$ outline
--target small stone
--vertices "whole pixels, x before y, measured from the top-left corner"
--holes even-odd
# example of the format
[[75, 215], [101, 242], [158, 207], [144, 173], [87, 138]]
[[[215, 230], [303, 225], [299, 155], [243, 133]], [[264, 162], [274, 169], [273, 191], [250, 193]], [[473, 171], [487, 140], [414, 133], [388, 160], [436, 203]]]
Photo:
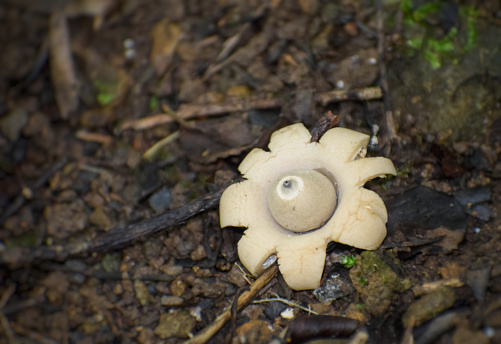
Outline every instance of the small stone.
[[89, 220], [90, 224], [94, 225], [101, 228], [105, 228], [109, 226], [111, 222], [111, 221], [107, 215], [102, 207], [98, 207], [94, 209], [94, 210], [89, 216]]
[[474, 270], [470, 270], [466, 272], [466, 283], [471, 287], [474, 297], [481, 302], [484, 298], [489, 282], [492, 267], [487, 266], [486, 267]]
[[203, 259], [207, 257], [206, 251], [203, 245], [198, 245], [195, 250], [192, 251], [190, 255], [190, 258], [194, 261], [198, 261]]
[[122, 285], [120, 283], [116, 283], [113, 290], [116, 295], [122, 295], [124, 291]]
[[233, 266], [229, 273], [225, 275], [224, 274], [223, 280], [224, 280], [233, 284], [240, 288], [240, 287], [247, 285], [247, 281], [245, 280], [244, 275], [242, 271], [237, 265], [233, 265]]
[[149, 293], [147, 288], [145, 284], [141, 281], [139, 280], [135, 280], [134, 284], [134, 288], [136, 296], [140, 303], [143, 307], [148, 305], [153, 298], [152, 297]]
[[184, 299], [182, 297], [178, 296], [169, 296], [165, 295], [161, 297], [161, 304], [164, 306], [169, 306], [167, 307], [176, 306], [180, 306], [184, 301]]
[[310, 15], [314, 15], [317, 13], [320, 6], [320, 1], [316, 0], [299, 0], [299, 4], [303, 12], [308, 14]]
[[325, 282], [318, 288], [313, 291], [314, 296], [322, 303], [327, 304], [337, 299], [353, 293], [354, 289], [348, 277], [335, 272], [325, 280]]
[[424, 296], [411, 304], [403, 316], [404, 327], [408, 327], [411, 316], [415, 318], [415, 327], [433, 318], [442, 312], [453, 306], [455, 300], [454, 289], [447, 287], [438, 289], [434, 292]]
[[272, 337], [272, 333], [266, 322], [262, 320], [251, 320], [237, 328], [236, 332], [237, 334], [237, 342], [252, 343], [268, 343]]
[[216, 298], [224, 295], [227, 287], [227, 284], [223, 282], [217, 280], [209, 283], [202, 279], [198, 278], [194, 280], [192, 291], [195, 296], [202, 295], [209, 298]]
[[196, 321], [187, 311], [183, 310], [178, 310], [178, 311], [166, 314], [161, 315], [158, 326], [154, 329], [154, 333], [162, 339], [165, 339], [173, 337], [188, 338], [191, 332], [196, 325]]
[[151, 208], [157, 212], [161, 212], [166, 210], [169, 209], [169, 206], [172, 201], [172, 197], [171, 193], [167, 187], [164, 187], [150, 197], [148, 201]]
[[181, 296], [185, 291], [187, 287], [185, 283], [178, 277], [172, 282], [170, 286], [171, 292], [172, 295], [177, 296]]
[[64, 299], [65, 295], [68, 290], [69, 286], [68, 277], [62, 272], [57, 270], [50, 273], [42, 282], [42, 284], [47, 290], [45, 294], [50, 303], [54, 305], [61, 305]]
[[467, 328], [463, 327], [458, 327], [454, 333], [452, 337], [452, 344], [467, 344], [471, 343], [480, 344], [486, 344], [490, 343], [489, 338], [481, 331], [473, 331]]
[[86, 228], [88, 219], [86, 212], [86, 208], [84, 203], [80, 198], [71, 203], [60, 203], [48, 206], [44, 209], [44, 216], [47, 221], [47, 230], [48, 234], [59, 239], [65, 239]]
[[279, 317], [281, 313], [285, 311], [288, 307], [284, 303], [277, 301], [273, 301], [266, 305], [266, 306], [264, 310], [264, 314], [270, 319], [273, 320], [278, 317]]
[[19, 138], [21, 131], [27, 123], [28, 119], [28, 112], [21, 108], [17, 108], [1, 118], [0, 119], [0, 131], [11, 141], [15, 141]]
[[173, 276], [177, 276], [181, 274], [183, 271], [183, 267], [178, 265], [173, 265], [171, 266], [163, 266], [160, 270], [166, 274], [169, 275]]
[[162, 294], [170, 294], [170, 289], [167, 283], [163, 282], [160, 282], [155, 285], [155, 287], [156, 291]]
[[117, 271], [119, 271], [120, 267], [120, 256], [115, 253], [109, 253], [105, 255], [101, 261], [101, 265], [104, 270], [108, 272]]

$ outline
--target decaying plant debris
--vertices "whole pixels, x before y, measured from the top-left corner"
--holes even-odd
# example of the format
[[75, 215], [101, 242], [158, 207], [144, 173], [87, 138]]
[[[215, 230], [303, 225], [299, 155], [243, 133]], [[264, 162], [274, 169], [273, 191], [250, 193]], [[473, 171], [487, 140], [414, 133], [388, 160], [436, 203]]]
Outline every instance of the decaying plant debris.
[[[495, 343], [501, 341], [500, 197], [501, 155], [500, 72], [501, 8], [498, 1], [350, 1], [290, 0], [244, 1], [107, 0], [21, 1], [0, 1], [0, 65], [0, 343], [31, 342], [54, 343], [202, 343], [282, 343], [290, 339], [335, 336], [344, 343]], [[217, 207], [223, 189], [240, 178], [236, 168], [251, 148], [265, 148], [273, 132], [298, 121], [306, 125], [316, 142], [328, 128], [339, 125], [371, 135], [368, 155], [391, 157], [397, 169], [397, 176], [365, 185], [382, 196], [388, 209], [388, 236], [377, 251], [364, 251], [336, 244], [329, 245], [320, 288], [296, 293], [287, 286], [274, 263], [256, 280], [239, 264], [236, 246], [243, 231], [220, 228]], [[318, 334], [301, 329], [304, 322]]]

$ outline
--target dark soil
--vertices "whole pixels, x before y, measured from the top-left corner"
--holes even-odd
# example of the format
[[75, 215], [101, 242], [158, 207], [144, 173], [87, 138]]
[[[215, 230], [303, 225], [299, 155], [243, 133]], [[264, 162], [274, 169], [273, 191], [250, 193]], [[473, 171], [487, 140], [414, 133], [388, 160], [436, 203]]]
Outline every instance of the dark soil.
[[[218, 209], [219, 196], [228, 185], [241, 179], [237, 167], [252, 147], [266, 148], [273, 131], [299, 121], [318, 136], [327, 129], [337, 115], [337, 125], [377, 136], [377, 143], [369, 146], [369, 155], [390, 157], [398, 171], [397, 176], [369, 182], [366, 186], [384, 198], [389, 214], [388, 235], [378, 251], [365, 251], [333, 243], [329, 246], [320, 289], [294, 292], [277, 273], [240, 311], [234, 306], [228, 323], [207, 339], [212, 343], [284, 343], [291, 339], [301, 342], [320, 337], [339, 338], [325, 343], [501, 343], [501, 162], [501, 7], [498, 1], [383, 1], [271, 0], [267, 1], [85, 0], [0, 0], [0, 343], [181, 343], [209, 326], [256, 280], [238, 262], [237, 245], [244, 228], [220, 228]], [[314, 318], [307, 310], [343, 318]]]

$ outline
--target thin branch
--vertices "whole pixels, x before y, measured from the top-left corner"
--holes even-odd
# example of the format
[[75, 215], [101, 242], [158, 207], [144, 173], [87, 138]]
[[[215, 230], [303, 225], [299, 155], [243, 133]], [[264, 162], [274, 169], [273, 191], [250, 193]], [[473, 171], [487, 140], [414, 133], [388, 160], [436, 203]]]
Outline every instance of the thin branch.
[[[207, 327], [195, 336], [192, 338], [184, 342], [184, 344], [203, 344], [210, 340], [224, 325], [228, 321], [231, 319], [231, 313], [232, 307], [228, 307], [224, 312], [217, 317], [211, 325]], [[253, 298], [262, 288], [266, 286], [271, 279], [278, 273], [278, 266], [275, 264], [268, 269], [250, 286], [250, 290], [246, 291], [238, 298], [237, 305], [237, 310], [239, 310]]]
[[253, 303], [260, 303], [271, 302], [276, 301], [281, 302], [289, 306], [298, 308], [311, 314], [317, 315], [320, 314], [313, 310], [309, 307], [305, 307], [287, 299], [281, 297], [275, 293], [274, 292], [275, 298], [262, 299], [260, 300], [253, 301]]
[[398, 138], [394, 122], [393, 115], [389, 98], [388, 89], [388, 85], [386, 68], [384, 60], [384, 34], [383, 11], [383, 7], [382, 0], [377, 0], [377, 19], [378, 41], [377, 48], [380, 73], [380, 81], [384, 107], [384, 114], [386, 122], [386, 128], [389, 141], [390, 144], [387, 146], [391, 148], [391, 144], [395, 142]]
[[166, 229], [177, 226], [185, 222], [192, 217], [217, 206], [223, 190], [207, 194], [196, 199], [184, 206], [169, 211], [163, 214], [126, 227], [115, 227], [109, 231], [98, 236], [90, 241], [86, 241], [65, 245], [44, 246], [32, 249], [17, 247], [5, 250], [0, 252], [0, 266], [8, 266], [12, 269], [30, 265], [36, 262], [38, 263], [48, 260], [63, 260], [69, 257], [94, 252], [113, 250], [125, 247], [130, 244]]

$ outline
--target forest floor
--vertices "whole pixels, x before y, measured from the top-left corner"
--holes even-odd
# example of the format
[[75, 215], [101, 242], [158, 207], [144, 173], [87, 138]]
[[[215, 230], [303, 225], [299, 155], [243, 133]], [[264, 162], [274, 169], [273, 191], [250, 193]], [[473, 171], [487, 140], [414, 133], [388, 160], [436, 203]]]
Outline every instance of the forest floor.
[[[498, 1], [457, 1], [197, 0], [0, 0], [0, 333], [0, 343], [181, 343], [191, 338], [192, 343], [272, 343], [303, 342], [321, 337], [321, 343], [501, 343], [501, 7]], [[388, 234], [380, 248], [372, 252], [334, 243], [329, 244], [320, 288], [294, 292], [284, 281], [275, 264], [260, 277], [250, 275], [238, 260], [237, 244], [245, 228], [220, 228], [218, 206], [222, 190], [241, 178], [238, 166], [252, 148], [267, 148], [272, 132], [299, 121], [310, 130], [326, 123], [376, 135], [379, 144], [370, 146], [368, 154], [392, 159], [398, 175], [369, 182], [365, 187], [379, 193], [389, 211]], [[328, 321], [313, 314], [341, 317]], [[215, 319], [226, 316], [219, 331]]]

